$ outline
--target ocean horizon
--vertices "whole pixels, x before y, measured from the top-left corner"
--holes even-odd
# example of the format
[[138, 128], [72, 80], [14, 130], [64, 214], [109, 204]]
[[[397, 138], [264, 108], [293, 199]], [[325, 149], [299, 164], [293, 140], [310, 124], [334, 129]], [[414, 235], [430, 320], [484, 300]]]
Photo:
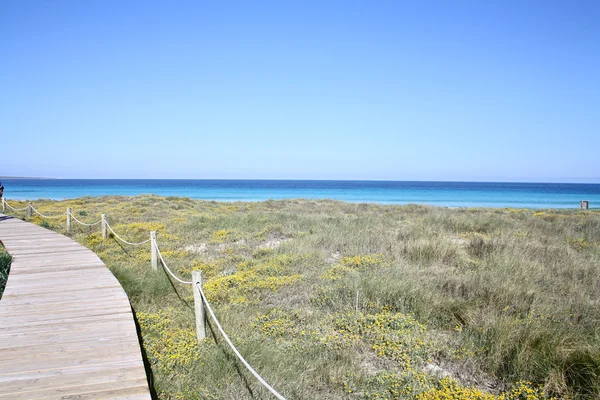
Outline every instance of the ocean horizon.
[[288, 199], [328, 199], [355, 202], [390, 204], [424, 204], [449, 207], [579, 208], [579, 200], [588, 200], [591, 208], [600, 208], [600, 184], [588, 183], [555, 183], [408, 181], [297, 180], [234, 180], [212, 179], [14, 179], [3, 178], [4, 196], [7, 200], [25, 200], [48, 199], [58, 200], [89, 196], [133, 196], [147, 194], [162, 196], [174, 196], [213, 201], [258, 201]]

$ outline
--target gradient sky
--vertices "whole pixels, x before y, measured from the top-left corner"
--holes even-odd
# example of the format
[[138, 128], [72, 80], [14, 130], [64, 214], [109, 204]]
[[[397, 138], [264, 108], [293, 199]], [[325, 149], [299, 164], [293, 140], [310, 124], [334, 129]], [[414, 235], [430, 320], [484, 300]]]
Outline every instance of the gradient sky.
[[0, 175], [78, 178], [206, 178], [591, 181], [600, 182], [600, 1], [348, 1], [208, 1], [18, 1], [0, 1]]

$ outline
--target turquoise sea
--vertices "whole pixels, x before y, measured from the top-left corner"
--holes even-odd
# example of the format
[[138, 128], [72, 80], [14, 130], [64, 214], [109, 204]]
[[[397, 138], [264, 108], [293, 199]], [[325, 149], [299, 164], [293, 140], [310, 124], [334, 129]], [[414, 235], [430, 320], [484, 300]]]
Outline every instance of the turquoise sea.
[[320, 181], [298, 180], [118, 180], [110, 179], [96, 180], [52, 179], [6, 179], [2, 181], [5, 188], [4, 195], [8, 200], [63, 199], [87, 196], [156, 194], [162, 196], [177, 196], [216, 201], [259, 201], [271, 199], [301, 198], [312, 199], [333, 199], [354, 202], [368, 202], [390, 204], [406, 204], [411, 203], [453, 207], [505, 207], [528, 208], [579, 208], [579, 200], [588, 200], [591, 208], [600, 208], [600, 184], [546, 183], [452, 182], [380, 181]]

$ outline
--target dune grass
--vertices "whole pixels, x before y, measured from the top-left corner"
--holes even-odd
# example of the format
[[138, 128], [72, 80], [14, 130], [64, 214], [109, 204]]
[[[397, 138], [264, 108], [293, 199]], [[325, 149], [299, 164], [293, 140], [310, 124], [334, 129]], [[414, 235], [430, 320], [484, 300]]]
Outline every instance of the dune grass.
[[[415, 205], [397, 206], [302, 200], [270, 201], [255, 203], [221, 203], [151, 196], [86, 198], [64, 201], [38, 201], [33, 204], [43, 213], [61, 213], [69, 206], [82, 221], [95, 222], [103, 212], [115, 230], [128, 240], [142, 241], [154, 229], [167, 263], [187, 279], [193, 270], [203, 270], [205, 291], [223, 325], [250, 363], [289, 399], [451, 399], [539, 399], [549, 397], [583, 399], [600, 398], [600, 212], [590, 210], [448, 209]], [[169, 281], [163, 272], [151, 272], [149, 246], [134, 248], [100, 236], [97, 228], [74, 227], [69, 235], [97, 253], [122, 283], [130, 298], [142, 330], [144, 347], [152, 366], [155, 387], [161, 399], [218, 399], [269, 398], [268, 394], [234, 359], [217, 332], [199, 345], [195, 340], [192, 289]], [[34, 216], [33, 221], [64, 233], [64, 220], [44, 220]]]
[[0, 299], [2, 298], [10, 269], [12, 258], [9, 253], [7, 253], [0, 242]]

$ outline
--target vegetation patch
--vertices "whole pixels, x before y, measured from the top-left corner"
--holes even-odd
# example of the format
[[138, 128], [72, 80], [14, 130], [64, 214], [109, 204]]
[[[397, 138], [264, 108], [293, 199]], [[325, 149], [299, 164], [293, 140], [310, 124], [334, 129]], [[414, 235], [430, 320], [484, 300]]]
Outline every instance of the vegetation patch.
[[157, 368], [167, 373], [181, 369], [189, 368], [200, 360], [199, 356], [198, 343], [194, 328], [188, 326], [182, 327], [171, 316], [177, 311], [169, 309], [163, 309], [156, 313], [148, 312], [141, 312], [136, 314], [137, 319], [142, 329], [144, 346], [150, 361]]
[[548, 398], [541, 387], [534, 387], [531, 382], [522, 381], [517, 383], [514, 388], [508, 392], [497, 395], [486, 393], [479, 389], [472, 387], [462, 387], [459, 383], [452, 379], [448, 378], [444, 378], [438, 382], [436, 386], [416, 395], [416, 400], [453, 400], [457, 399], [466, 400], [539, 400]]
[[302, 275], [291, 273], [290, 264], [294, 262], [295, 257], [291, 257], [287, 255], [283, 255], [262, 261], [252, 262], [242, 262], [237, 265], [237, 270], [229, 275], [217, 277], [208, 281], [204, 287], [207, 298], [211, 301], [241, 303], [249, 302], [247, 295], [255, 298], [265, 291], [275, 291], [283, 286], [291, 285], [302, 279]]
[[[33, 205], [45, 215], [58, 215], [70, 207], [76, 217], [87, 223], [97, 222], [103, 213], [118, 234], [131, 242], [145, 241], [155, 229], [161, 251], [171, 269], [187, 280], [195, 270], [202, 270], [205, 291], [230, 338], [258, 372], [289, 399], [468, 399], [501, 400], [558, 398], [579, 400], [600, 398], [600, 291], [600, 212], [592, 210], [449, 209], [415, 205], [401, 206], [345, 203], [333, 201], [293, 200], [246, 203], [221, 203], [152, 196], [83, 198], [63, 201], [37, 201]], [[155, 387], [160, 399], [220, 399], [267, 398], [268, 393], [238, 365], [216, 332], [209, 330], [209, 338], [198, 345], [195, 335], [191, 285], [172, 284], [164, 273], [150, 268], [150, 244], [132, 247], [113, 237], [102, 239], [98, 226], [86, 227], [74, 223], [67, 234], [64, 217], [48, 221], [34, 216], [31, 220], [74, 238], [98, 254], [124, 286], [139, 319], [145, 349], [151, 362]]]
[[12, 259], [11, 255], [5, 251], [4, 247], [0, 243], [0, 300], [4, 292], [10, 270]]
[[332, 280], [336, 280], [340, 279], [349, 273], [364, 271], [376, 268], [382, 266], [384, 263], [384, 256], [380, 254], [375, 254], [373, 255], [367, 255], [347, 257], [342, 258], [339, 263], [329, 268], [326, 273], [322, 275], [322, 278]]

